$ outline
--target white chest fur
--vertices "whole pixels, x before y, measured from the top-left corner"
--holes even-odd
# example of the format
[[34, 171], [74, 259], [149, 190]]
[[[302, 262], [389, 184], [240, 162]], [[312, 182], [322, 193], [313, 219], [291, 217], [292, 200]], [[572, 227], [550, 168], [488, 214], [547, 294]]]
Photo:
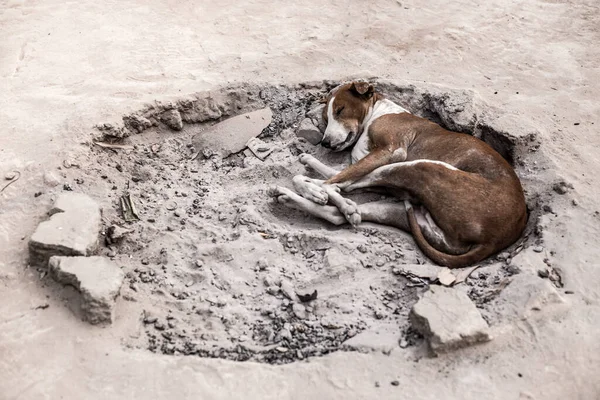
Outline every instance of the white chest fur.
[[393, 114], [408, 113], [408, 111], [402, 107], [387, 99], [377, 101], [377, 102], [370, 110], [363, 123], [362, 132], [351, 153], [352, 157], [352, 163], [355, 163], [366, 156], [369, 152], [370, 142], [368, 132], [370, 125], [378, 118], [384, 115]]

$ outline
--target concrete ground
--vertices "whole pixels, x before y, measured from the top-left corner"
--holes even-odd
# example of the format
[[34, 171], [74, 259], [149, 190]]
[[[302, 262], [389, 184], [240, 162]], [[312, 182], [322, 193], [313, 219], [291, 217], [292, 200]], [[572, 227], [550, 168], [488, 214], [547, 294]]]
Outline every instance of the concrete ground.
[[[209, 2], [155, 0], [145, 1], [104, 1], [11, 0], [0, 2], [0, 173], [19, 170], [22, 178], [0, 195], [0, 399], [145, 399], [149, 398], [264, 399], [336, 398], [483, 399], [600, 399], [600, 250], [599, 241], [600, 135], [600, 6], [596, 0], [475, 0], [329, 1], [279, 2], [262, 0]], [[553, 160], [556, 173], [574, 186], [575, 208], [566, 199], [555, 207], [556, 217], [549, 222], [544, 238], [562, 272], [568, 294], [565, 304], [496, 329], [496, 339], [488, 345], [416, 362], [409, 352], [395, 351], [390, 355], [341, 353], [281, 367], [215, 360], [161, 356], [123, 348], [113, 330], [88, 327], [40, 287], [39, 275], [27, 267], [27, 240], [48, 204], [32, 196], [43, 187], [43, 173], [85, 150], [93, 124], [119, 120], [122, 114], [140, 108], [144, 103], [213, 88], [235, 81], [288, 82], [345, 78], [349, 76], [393, 78], [435, 83], [475, 90], [483, 99], [537, 127], [543, 134], [543, 149]], [[35, 308], [49, 302], [47, 310]]]

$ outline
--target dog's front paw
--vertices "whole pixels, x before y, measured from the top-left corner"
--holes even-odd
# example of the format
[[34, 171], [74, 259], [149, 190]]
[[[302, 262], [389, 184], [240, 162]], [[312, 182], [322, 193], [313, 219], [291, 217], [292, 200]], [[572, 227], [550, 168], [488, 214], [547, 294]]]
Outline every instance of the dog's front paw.
[[310, 178], [300, 175], [298, 175], [293, 178], [294, 187], [299, 195], [317, 204], [323, 205], [327, 204], [328, 200], [328, 195], [324, 189], [320, 185], [322, 181], [314, 180]]
[[304, 153], [299, 156], [299, 160], [301, 164], [305, 165], [309, 165], [310, 162], [315, 159], [312, 155], [305, 153]]
[[361, 223], [362, 219], [360, 211], [358, 205], [353, 201], [349, 199], [345, 199], [345, 201], [340, 205], [339, 210], [344, 216], [349, 223], [354, 227]]

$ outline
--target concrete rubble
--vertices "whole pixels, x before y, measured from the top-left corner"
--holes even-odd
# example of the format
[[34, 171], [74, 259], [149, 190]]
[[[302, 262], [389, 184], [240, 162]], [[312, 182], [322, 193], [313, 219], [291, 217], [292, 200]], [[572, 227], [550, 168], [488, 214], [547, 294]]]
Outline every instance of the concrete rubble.
[[88, 196], [80, 193], [68, 192], [60, 195], [56, 201], [53, 208], [49, 211], [50, 218], [40, 223], [31, 237], [29, 242], [30, 264], [39, 267], [45, 267], [50, 257], [55, 255], [70, 256], [90, 256], [97, 250], [99, 243], [99, 232], [101, 228], [101, 212], [97, 203]]
[[488, 325], [466, 294], [457, 290], [440, 286], [432, 286], [413, 307], [410, 314], [410, 319], [413, 327], [427, 339], [433, 352], [440, 353], [492, 340]]
[[192, 142], [196, 150], [205, 157], [215, 154], [225, 157], [239, 152], [245, 149], [247, 144], [250, 139], [257, 136], [271, 123], [272, 117], [272, 111], [269, 107], [263, 109], [233, 117], [210, 127], [196, 135], [192, 138]]
[[323, 134], [313, 122], [310, 118], [304, 118], [301, 122], [296, 134], [299, 137], [306, 139], [310, 144], [317, 145], [322, 140]]
[[75, 287], [81, 293], [81, 309], [84, 320], [92, 324], [111, 323], [114, 318], [114, 306], [124, 278], [124, 273], [119, 267], [107, 258], [94, 256], [90, 257], [74, 257], [52, 256], [49, 262], [49, 267], [51, 275], [57, 282]]

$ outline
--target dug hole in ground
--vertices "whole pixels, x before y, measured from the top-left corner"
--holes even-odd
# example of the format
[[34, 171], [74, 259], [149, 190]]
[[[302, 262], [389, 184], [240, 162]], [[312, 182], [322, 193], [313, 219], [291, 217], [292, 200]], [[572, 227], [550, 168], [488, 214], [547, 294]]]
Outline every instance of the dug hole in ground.
[[[309, 153], [337, 168], [347, 163], [347, 154], [331, 154], [298, 135], [309, 123], [319, 126], [319, 99], [348, 75], [340, 66], [336, 80], [323, 81], [307, 72], [278, 85], [248, 81], [247, 72], [236, 74], [238, 83], [224, 85], [224, 78], [175, 94], [150, 93], [121, 104], [99, 101], [112, 106], [74, 117], [64, 104], [52, 121], [62, 148], [23, 148], [23, 144], [40, 142], [25, 135], [21, 145], [14, 137], [28, 126], [19, 114], [36, 106], [25, 94], [6, 104], [7, 136], [2, 152], [2, 218], [2, 281], [3, 295], [0, 347], [3, 357], [0, 391], [8, 398], [242, 398], [403, 398], [598, 398], [598, 316], [594, 237], [599, 221], [592, 174], [594, 143], [566, 151], [581, 152], [579, 166], [564, 157], [565, 143], [553, 133], [564, 129], [489, 99], [455, 79], [451, 86], [420, 81], [371, 78], [381, 92], [402, 106], [449, 129], [477, 136], [491, 145], [513, 165], [525, 188], [530, 217], [522, 239], [469, 274], [449, 282], [416, 248], [410, 236], [388, 227], [364, 224], [357, 229], [337, 227], [281, 206], [268, 195], [271, 185], [289, 186], [294, 175], [309, 173], [298, 161], [298, 154]], [[95, 203], [74, 217], [73, 229], [97, 225], [99, 242], [73, 248], [84, 256], [99, 256], [116, 266], [116, 273], [79, 276], [65, 259], [46, 260], [49, 242], [57, 238], [34, 234], [46, 221], [72, 218], [66, 198], [74, 193], [87, 195]], [[420, 298], [437, 307], [427, 293], [434, 292], [456, 307], [427, 321], [439, 336], [425, 339], [415, 328], [422, 321], [409, 315]], [[258, 141], [205, 142], [205, 134], [240, 116], [248, 120], [246, 132], [255, 131]], [[465, 316], [451, 311], [464, 306], [486, 333], [457, 344], [445, 328]], [[3, 77], [14, 91], [32, 73], [17, 66]], [[593, 132], [594, 117], [576, 120], [582, 131]], [[428, 13], [433, 9], [406, 3], [400, 8]], [[100, 259], [84, 257], [92, 268], [105, 269]], [[43, 132], [41, 116], [28, 118]], [[119, 281], [119, 295], [113, 300], [113, 282]], [[353, 199], [366, 202], [374, 195], [355, 195]]]

